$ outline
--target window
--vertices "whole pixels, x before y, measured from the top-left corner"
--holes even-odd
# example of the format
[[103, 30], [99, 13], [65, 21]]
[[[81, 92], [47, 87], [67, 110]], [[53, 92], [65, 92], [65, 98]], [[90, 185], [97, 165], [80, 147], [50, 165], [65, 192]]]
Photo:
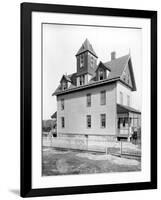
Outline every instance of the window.
[[66, 90], [67, 88], [67, 82], [63, 81], [62, 84], [62, 90]]
[[91, 128], [91, 115], [87, 115], [87, 128]]
[[61, 110], [64, 110], [64, 99], [61, 99]]
[[65, 126], [65, 121], [64, 117], [61, 117], [61, 123], [63, 129]]
[[91, 105], [91, 94], [87, 94], [87, 107], [90, 107]]
[[81, 55], [80, 58], [80, 67], [81, 69], [84, 65], [84, 55]]
[[104, 78], [104, 72], [101, 68], [99, 71], [99, 80], [103, 80]]
[[84, 85], [85, 83], [85, 77], [86, 76], [82, 75], [80, 77], [80, 85]]
[[126, 74], [127, 73], [123, 72], [123, 80], [126, 81]]
[[130, 97], [131, 96], [127, 95], [127, 106], [130, 106]]
[[105, 128], [106, 126], [106, 114], [102, 114], [100, 115], [101, 119], [101, 128]]
[[127, 81], [128, 85], [130, 82], [129, 78], [130, 79], [129, 75], [127, 75], [127, 76]]
[[120, 92], [120, 104], [123, 104], [123, 94], [124, 93]]
[[106, 103], [106, 91], [101, 91], [100, 96], [100, 103], [101, 105], [105, 105]]
[[95, 57], [91, 56], [91, 66], [93, 69], [94, 65], [94, 58]]

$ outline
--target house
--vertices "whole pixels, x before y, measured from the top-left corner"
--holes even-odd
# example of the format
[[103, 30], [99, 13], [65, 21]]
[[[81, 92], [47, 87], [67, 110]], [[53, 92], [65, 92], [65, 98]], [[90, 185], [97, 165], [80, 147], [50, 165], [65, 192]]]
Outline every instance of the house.
[[130, 54], [117, 58], [115, 52], [111, 52], [111, 60], [107, 62], [100, 62], [97, 64], [98, 57], [88, 39], [86, 39], [77, 53], [76, 58], [77, 64], [75, 73], [68, 75], [63, 75], [57, 88], [53, 94], [57, 96], [57, 131], [58, 135], [64, 135], [69, 136], [73, 135], [78, 136], [82, 135], [87, 136], [102, 136], [112, 140], [129, 139], [133, 132], [141, 127], [141, 112], [131, 107], [132, 92], [136, 92], [136, 85], [133, 71], [132, 62]]

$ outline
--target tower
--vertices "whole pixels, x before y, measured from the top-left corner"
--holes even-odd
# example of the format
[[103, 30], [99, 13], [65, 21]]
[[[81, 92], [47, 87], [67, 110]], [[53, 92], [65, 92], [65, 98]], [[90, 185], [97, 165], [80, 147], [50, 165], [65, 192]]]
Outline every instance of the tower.
[[97, 65], [97, 58], [98, 58], [92, 46], [88, 40], [89, 39], [86, 39], [79, 50], [76, 55], [77, 63], [77, 86], [87, 84], [90, 79], [92, 75], [94, 75]]

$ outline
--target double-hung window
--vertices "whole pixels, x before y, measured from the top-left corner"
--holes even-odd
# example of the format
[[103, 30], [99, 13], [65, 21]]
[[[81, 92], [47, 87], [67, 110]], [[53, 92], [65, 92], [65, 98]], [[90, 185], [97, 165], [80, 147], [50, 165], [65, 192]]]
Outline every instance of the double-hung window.
[[85, 77], [86, 76], [82, 75], [80, 77], [80, 85], [84, 85], [85, 83]]
[[120, 92], [120, 104], [123, 104], [123, 94], [124, 93]]
[[131, 96], [127, 95], [127, 106], [130, 106], [130, 97]]
[[61, 110], [64, 110], [64, 99], [61, 99]]
[[100, 96], [100, 103], [101, 105], [105, 105], [106, 103], [106, 91], [101, 91]]
[[87, 107], [91, 107], [91, 94], [87, 94]]
[[91, 128], [91, 115], [87, 115], [87, 128]]
[[84, 67], [84, 55], [81, 55], [80, 58], [80, 68]]
[[99, 80], [103, 80], [104, 78], [104, 72], [101, 68], [99, 71]]
[[62, 128], [65, 128], [65, 118], [63, 117], [61, 117], [61, 124]]
[[100, 115], [101, 123], [101, 128], [106, 128], [106, 114], [102, 114]]
[[66, 90], [68, 85], [67, 82], [63, 81], [62, 84], [62, 90]]

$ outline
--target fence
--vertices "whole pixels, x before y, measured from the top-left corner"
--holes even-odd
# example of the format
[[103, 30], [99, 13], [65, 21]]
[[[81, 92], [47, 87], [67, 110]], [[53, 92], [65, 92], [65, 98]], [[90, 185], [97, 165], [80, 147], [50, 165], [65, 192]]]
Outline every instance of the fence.
[[64, 136], [58, 137], [44, 136], [43, 139], [43, 146], [48, 147], [59, 148], [77, 150], [87, 151], [91, 151], [121, 156], [132, 158], [141, 159], [141, 144], [133, 144], [132, 142], [124, 141], [110, 140], [110, 139], [103, 136], [89, 137], [84, 135], [82, 136], [77, 137], [73, 136]]

